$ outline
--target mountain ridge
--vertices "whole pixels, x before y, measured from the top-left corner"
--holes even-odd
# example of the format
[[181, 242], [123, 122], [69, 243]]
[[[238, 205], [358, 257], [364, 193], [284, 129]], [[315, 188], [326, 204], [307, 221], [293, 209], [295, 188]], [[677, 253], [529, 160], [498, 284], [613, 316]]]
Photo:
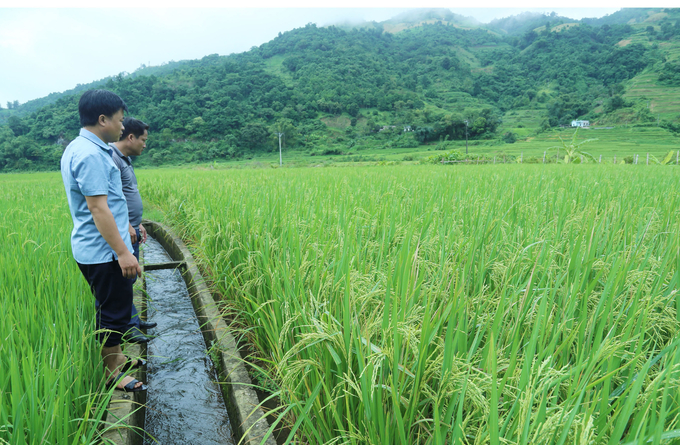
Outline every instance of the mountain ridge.
[[[473, 139], [502, 139], [503, 116], [513, 110], [531, 110], [539, 117], [535, 131], [566, 124], [576, 117], [595, 121], [606, 115], [632, 117], [642, 123], [655, 120], [651, 113], [662, 96], [648, 100], [637, 90], [626, 91], [633, 78], [644, 75], [665, 83], [663, 88], [674, 88], [676, 63], [680, 54], [680, 12], [660, 8], [621, 13], [599, 27], [580, 22], [574, 27], [556, 15], [527, 15], [496, 23], [496, 28], [481, 26], [467, 27], [441, 19], [464, 20], [443, 10], [424, 10], [398, 21], [375, 23], [370, 27], [308, 26], [288, 31], [246, 52], [227, 56], [211, 55], [195, 60], [173, 62], [166, 67], [143, 67], [133, 73], [116, 75], [96, 83], [118, 93], [128, 103], [131, 113], [151, 124], [155, 134], [142, 165], [167, 162], [196, 162], [239, 157], [276, 147], [270, 136], [285, 127], [286, 144], [301, 150], [342, 152], [357, 147], [389, 144], [405, 146], [423, 144], [442, 139], [457, 140], [467, 135]], [[54, 101], [28, 113], [9, 113], [6, 126], [0, 128], [0, 170], [53, 167], [64, 144], [77, 135], [77, 93], [51, 97]], [[670, 126], [679, 109], [670, 102], [664, 115]], [[408, 134], [389, 134], [379, 129], [399, 127], [415, 130]], [[404, 28], [393, 34], [384, 28], [395, 25]]]

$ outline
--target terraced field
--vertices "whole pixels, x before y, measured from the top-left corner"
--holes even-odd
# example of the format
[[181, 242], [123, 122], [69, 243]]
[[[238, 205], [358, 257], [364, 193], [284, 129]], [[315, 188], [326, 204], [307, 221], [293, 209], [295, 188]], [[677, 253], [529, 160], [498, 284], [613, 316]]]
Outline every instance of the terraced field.
[[[648, 100], [650, 110], [654, 115], [667, 120], [675, 121], [680, 118], [680, 86], [663, 85], [658, 82], [658, 72], [645, 72], [628, 81], [626, 91], [625, 97], [631, 99], [637, 99]], [[659, 47], [663, 50], [667, 61], [678, 61], [680, 58], [680, 42], [676, 41], [670, 41], [668, 42], [658, 42]], [[648, 42], [642, 41], [646, 44], [650, 44]]]

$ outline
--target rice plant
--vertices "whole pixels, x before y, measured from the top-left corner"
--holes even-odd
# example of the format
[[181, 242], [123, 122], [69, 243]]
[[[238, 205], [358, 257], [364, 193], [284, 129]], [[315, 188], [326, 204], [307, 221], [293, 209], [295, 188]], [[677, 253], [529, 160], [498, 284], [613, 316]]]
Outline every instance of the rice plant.
[[279, 388], [280, 418], [292, 430], [289, 443], [328, 444], [574, 444], [662, 443], [679, 437], [679, 367], [680, 197], [674, 172], [654, 166], [641, 170], [618, 166], [517, 166], [473, 166], [455, 171], [434, 166], [246, 171], [147, 171], [139, 175], [144, 194], [191, 245], [213, 285], [237, 317], [258, 358]]
[[3, 192], [0, 199], [0, 298], [3, 313], [0, 319], [0, 444], [82, 444], [97, 443], [109, 396], [101, 392], [102, 375], [98, 344], [92, 335], [94, 328], [94, 309], [91, 295], [71, 256], [69, 237], [72, 226], [60, 176], [53, 174], [0, 175]]

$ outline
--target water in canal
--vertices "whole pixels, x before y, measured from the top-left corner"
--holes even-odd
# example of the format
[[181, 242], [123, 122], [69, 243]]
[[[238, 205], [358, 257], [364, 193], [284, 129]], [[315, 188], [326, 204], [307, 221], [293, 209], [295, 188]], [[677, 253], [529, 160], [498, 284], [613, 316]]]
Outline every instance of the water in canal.
[[[179, 270], [167, 269], [146, 272], [147, 310], [148, 321], [159, 323], [157, 327], [146, 331], [152, 339], [147, 346], [148, 357], [147, 380], [149, 387], [147, 394], [145, 430], [155, 441], [148, 436], [143, 444], [177, 445], [196, 444], [206, 445], [234, 443], [226, 409], [212, 361], [207, 354], [206, 347], [184, 280]], [[143, 248], [144, 265], [173, 261], [159, 243], [149, 237]]]

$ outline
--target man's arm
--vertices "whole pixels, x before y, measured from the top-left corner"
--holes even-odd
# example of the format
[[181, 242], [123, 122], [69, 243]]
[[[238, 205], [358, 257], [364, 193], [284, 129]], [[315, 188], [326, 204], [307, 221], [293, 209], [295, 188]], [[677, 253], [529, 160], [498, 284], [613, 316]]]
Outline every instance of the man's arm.
[[117, 254], [122, 273], [125, 278], [134, 278], [135, 275], [141, 275], [141, 269], [135, 257], [128, 249], [121, 237], [114, 219], [107, 202], [107, 195], [99, 195], [95, 196], [85, 196], [88, 208], [92, 214], [96, 226], [99, 232], [109, 245]]

